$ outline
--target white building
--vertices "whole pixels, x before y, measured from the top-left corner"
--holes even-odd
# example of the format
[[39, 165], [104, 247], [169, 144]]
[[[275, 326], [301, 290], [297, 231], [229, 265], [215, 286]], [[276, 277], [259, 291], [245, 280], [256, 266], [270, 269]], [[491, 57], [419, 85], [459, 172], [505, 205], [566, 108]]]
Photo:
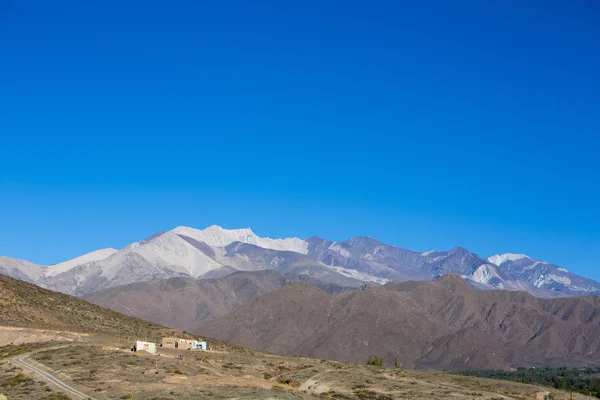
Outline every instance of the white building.
[[153, 354], [156, 354], [156, 344], [151, 342], [140, 341], [136, 341], [136, 345], [135, 347], [136, 351], [140, 351], [143, 350]]

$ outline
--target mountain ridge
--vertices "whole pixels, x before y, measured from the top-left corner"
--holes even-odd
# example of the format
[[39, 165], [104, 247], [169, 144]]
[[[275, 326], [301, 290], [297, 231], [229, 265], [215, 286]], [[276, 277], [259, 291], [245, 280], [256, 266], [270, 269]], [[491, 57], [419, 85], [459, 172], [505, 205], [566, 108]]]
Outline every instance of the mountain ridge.
[[480, 291], [471, 287], [458, 275], [450, 274], [431, 281], [390, 282], [385, 286], [330, 295], [317, 288], [304, 285], [287, 286], [264, 295], [228, 314], [200, 326], [196, 333], [215, 337], [257, 350], [289, 353], [301, 356], [330, 358], [346, 361], [362, 362], [374, 354], [381, 356], [390, 365], [396, 356], [405, 367], [423, 369], [499, 369], [542, 364], [554, 366], [576, 366], [600, 363], [600, 296], [569, 298], [541, 299], [527, 292], [494, 290]]
[[66, 293], [81, 296], [99, 290], [135, 282], [184, 276], [195, 278], [220, 276], [237, 271], [248, 271], [269, 269], [306, 275], [332, 283], [358, 288], [363, 282], [373, 282], [382, 285], [395, 280], [432, 280], [447, 273], [456, 273], [479, 289], [525, 290], [541, 297], [575, 296], [600, 293], [600, 283], [574, 274], [561, 267], [534, 259], [525, 255], [508, 253], [483, 258], [458, 245], [449, 251], [413, 251], [386, 244], [368, 236], [360, 236], [340, 242], [332, 241], [313, 236], [305, 240], [297, 238], [274, 239], [259, 237], [250, 228], [228, 229], [213, 225], [203, 230], [182, 226], [152, 235], [146, 239], [131, 244], [120, 250], [102, 249], [53, 266], [44, 267], [22, 260], [0, 257], [0, 273]]

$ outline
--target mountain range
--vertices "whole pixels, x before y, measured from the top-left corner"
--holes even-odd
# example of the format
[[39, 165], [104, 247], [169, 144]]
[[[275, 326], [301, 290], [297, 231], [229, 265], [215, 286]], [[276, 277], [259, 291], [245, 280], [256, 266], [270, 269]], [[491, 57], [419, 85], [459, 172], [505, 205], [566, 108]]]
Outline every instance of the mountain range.
[[97, 291], [128, 284], [181, 277], [200, 279], [213, 279], [241, 271], [274, 270], [285, 274], [304, 275], [326, 284], [357, 288], [367, 282], [371, 285], [384, 285], [391, 281], [432, 280], [449, 273], [458, 274], [474, 287], [481, 289], [498, 289], [526, 291], [540, 297], [578, 296], [600, 293], [600, 283], [574, 274], [561, 267], [520, 254], [504, 254], [483, 258], [459, 246], [449, 251], [431, 251], [419, 252], [385, 244], [371, 237], [358, 237], [340, 242], [313, 237], [304, 240], [297, 238], [275, 239], [259, 237], [250, 229], [224, 229], [218, 226], [212, 226], [203, 230], [181, 227], [159, 233], [121, 249], [102, 249], [56, 265], [44, 266], [7, 257], [0, 257], [0, 273], [60, 292], [80, 296], [85, 296]]
[[5, 257], [0, 257], [0, 273], [53, 290], [76, 296], [114, 311], [176, 329], [225, 340], [254, 349], [315, 357], [364, 362], [370, 356], [381, 356], [389, 365], [397, 356], [404, 367], [426, 369], [480, 369], [543, 365], [559, 366], [596, 364], [600, 362], [600, 294], [600, 284], [569, 272], [565, 269], [521, 254], [503, 254], [484, 258], [461, 247], [445, 251], [412, 251], [385, 244], [370, 237], [358, 237], [341, 242], [312, 237], [305, 240], [296, 238], [274, 239], [259, 237], [249, 229], [226, 230], [216, 225], [203, 230], [181, 227], [157, 234], [121, 249], [102, 249], [56, 265], [44, 266]]
[[314, 286], [330, 294], [334, 294], [353, 289], [319, 281], [306, 275], [298, 275], [270, 270], [238, 272], [214, 279], [196, 279], [188, 277], [182, 277], [129, 284], [97, 291], [81, 297], [83, 299], [120, 313], [189, 332], [196, 330], [201, 325], [231, 312], [261, 296], [285, 286], [303, 284]]
[[[319, 353], [332, 354], [341, 359], [361, 356], [370, 351], [408, 351], [398, 356], [403, 368], [393, 368], [386, 354], [387, 368], [362, 362], [352, 363], [261, 352], [204, 336], [210, 351], [202, 352], [158, 347], [159, 358], [144, 351], [128, 351], [139, 339], [159, 343], [163, 337], [198, 338], [188, 334], [102, 308], [75, 297], [47, 290], [26, 282], [0, 275], [0, 388], [4, 399], [69, 399], [76, 391], [78, 398], [115, 399], [178, 399], [182, 398], [241, 399], [365, 399], [482, 400], [542, 398], [552, 390], [552, 399], [569, 400], [569, 393], [539, 386], [437, 372], [413, 371], [406, 368], [420, 351], [413, 346], [436, 332], [442, 333], [454, 330], [450, 325], [455, 319], [465, 325], [470, 322], [459, 320], [461, 312], [455, 299], [468, 298], [474, 293], [484, 293], [491, 300], [512, 301], [509, 307], [483, 305], [495, 307], [488, 324], [496, 324], [514, 305], [514, 300], [526, 298], [528, 310], [536, 307], [536, 301], [561, 303], [564, 308], [553, 306], [548, 309], [559, 317], [566, 317], [563, 327], [583, 322], [578, 315], [590, 312], [590, 303], [570, 298], [541, 301], [525, 293], [498, 291], [477, 292], [457, 276], [446, 276], [433, 282], [412, 282], [361, 290], [345, 290], [330, 295], [311, 285], [291, 283], [296, 280], [276, 271], [236, 272], [220, 279], [219, 287], [227, 294], [229, 286], [242, 297], [253, 293], [237, 286], [268, 283], [275, 287], [281, 283], [286, 285], [249, 303], [239, 325], [244, 326], [261, 313], [274, 316], [278, 320], [252, 324], [256, 329], [256, 342], [272, 348], [287, 349], [286, 343], [295, 346], [297, 352], [302, 352], [299, 340], [318, 345]], [[426, 298], [449, 300], [452, 319], [436, 323], [437, 328], [412, 337], [389, 336], [389, 332], [410, 334], [413, 327], [428, 327], [434, 316], [398, 320], [394, 331], [376, 320], [388, 323], [392, 304], [427, 305]], [[470, 341], [462, 335], [454, 352], [442, 351], [428, 352], [418, 365], [428, 368], [438, 362], [442, 365], [485, 365], [487, 359], [497, 362], [500, 353], [487, 358], [481, 355], [482, 344], [472, 350]], [[584, 351], [591, 354], [587, 359], [593, 362], [598, 352], [589, 352], [598, 343], [597, 334], [586, 348], [575, 336], [569, 346], [573, 362], [583, 359], [577, 353]], [[178, 290], [183, 286], [206, 281], [189, 278], [174, 278], [164, 281], [147, 282]], [[514, 322], [504, 323], [512, 330], [539, 329], [534, 319], [524, 327]], [[329, 348], [333, 332], [345, 326], [354, 330], [335, 334], [343, 341]], [[345, 315], [344, 307], [357, 304], [361, 305], [352, 316]], [[228, 326], [232, 318], [222, 317], [211, 327]], [[564, 355], [560, 348], [546, 346], [541, 354], [555, 351], [560, 358]], [[246, 341], [248, 334], [219, 332]], [[399, 310], [395, 313], [400, 318], [418, 310]], [[575, 334], [595, 334], [593, 329], [574, 330]], [[330, 328], [323, 331], [325, 316], [331, 317]], [[488, 335], [484, 332], [478, 336], [495, 340], [503, 335]], [[492, 342], [489, 351], [496, 352], [500, 345]], [[367, 320], [364, 311], [373, 312], [374, 318]], [[287, 308], [291, 314], [277, 312], [278, 308]], [[549, 325], [552, 335], [562, 332]], [[541, 333], [538, 341], [546, 340], [548, 334]], [[265, 303], [266, 309], [260, 310], [254, 306]], [[464, 311], [472, 313], [468, 300]], [[295, 329], [294, 317], [298, 319], [299, 330]], [[314, 318], [306, 314], [310, 310], [315, 310]], [[365, 339], [363, 334], [373, 332], [372, 337]], [[597, 317], [586, 325], [598, 324]], [[477, 321], [483, 330], [489, 325]], [[569, 379], [577, 375], [567, 371]], [[438, 298], [430, 297], [432, 289]], [[268, 342], [269, 335], [274, 338], [273, 343]], [[536, 352], [529, 361], [540, 356]], [[384, 338], [388, 344], [377, 343]]]
[[525, 292], [498, 290], [481, 291], [474, 288], [458, 275], [449, 274], [432, 281], [393, 282], [366, 290], [350, 290], [331, 295], [314, 286], [308, 285], [285, 286], [259, 297], [234, 311], [200, 326], [197, 333], [229, 341], [248, 348], [313, 357], [362, 362], [375, 355], [382, 357], [389, 366], [397, 356], [403, 367], [421, 369], [446, 369], [450, 370], [497, 369], [522, 366], [576, 366], [600, 363], [600, 296], [542, 299]]

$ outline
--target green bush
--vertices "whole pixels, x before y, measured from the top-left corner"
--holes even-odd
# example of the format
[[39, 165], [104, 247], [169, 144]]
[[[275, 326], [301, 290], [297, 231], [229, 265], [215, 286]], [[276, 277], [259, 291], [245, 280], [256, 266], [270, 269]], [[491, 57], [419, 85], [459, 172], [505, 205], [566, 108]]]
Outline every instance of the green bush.
[[367, 362], [368, 365], [372, 365], [380, 367], [385, 367], [385, 364], [382, 358], [377, 356], [369, 357], [369, 358]]

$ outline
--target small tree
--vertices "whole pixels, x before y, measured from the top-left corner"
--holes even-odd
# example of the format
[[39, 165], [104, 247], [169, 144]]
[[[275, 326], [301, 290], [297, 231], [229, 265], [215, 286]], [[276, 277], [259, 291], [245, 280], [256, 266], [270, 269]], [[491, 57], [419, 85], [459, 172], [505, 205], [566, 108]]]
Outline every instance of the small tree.
[[398, 357], [397, 355], [394, 360], [394, 368], [398, 369], [399, 368], [400, 368]]
[[381, 367], [386, 367], [382, 358], [377, 356], [372, 356], [374, 357], [369, 357], [367, 364]]

